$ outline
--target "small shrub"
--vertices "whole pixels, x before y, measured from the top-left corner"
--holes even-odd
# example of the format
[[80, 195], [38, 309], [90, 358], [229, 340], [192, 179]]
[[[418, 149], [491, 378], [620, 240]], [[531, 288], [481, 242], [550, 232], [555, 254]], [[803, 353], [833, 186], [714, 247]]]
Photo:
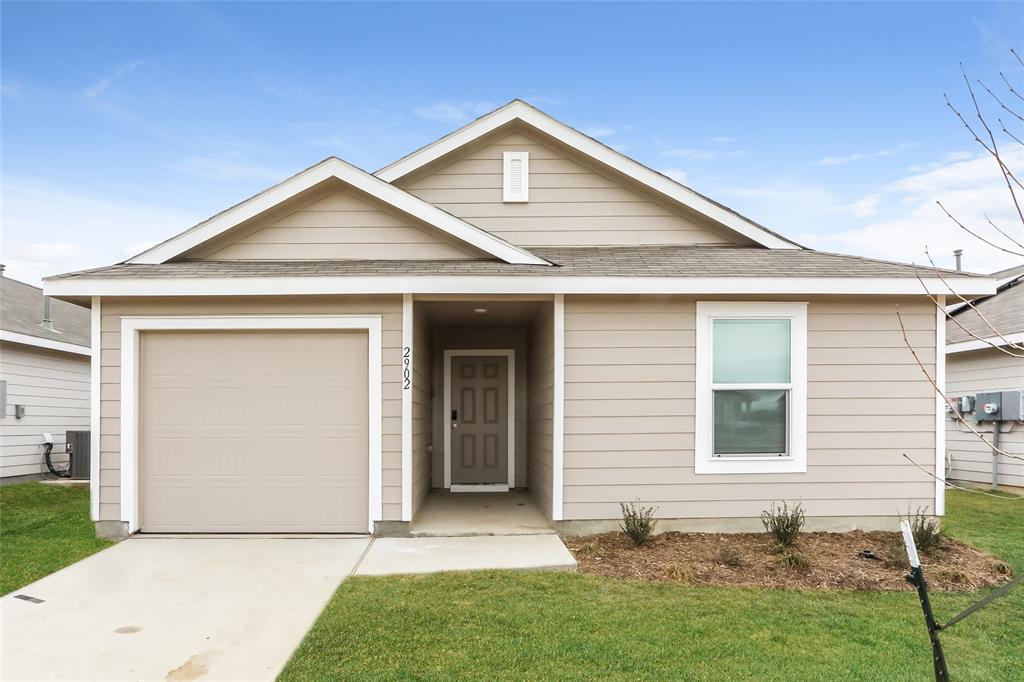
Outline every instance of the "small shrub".
[[656, 524], [654, 517], [655, 507], [640, 507], [635, 501], [629, 504], [620, 503], [622, 515], [621, 530], [631, 539], [635, 546], [641, 546], [647, 543], [654, 532]]
[[575, 552], [579, 555], [591, 555], [595, 553], [596, 549], [595, 545], [591, 542], [586, 542], [580, 546]]
[[791, 509], [784, 501], [780, 507], [773, 502], [770, 509], [762, 512], [761, 517], [764, 527], [775, 539], [780, 546], [787, 547], [791, 545], [800, 533], [805, 523], [805, 515], [801, 504], [797, 503]]
[[943, 538], [941, 528], [937, 519], [927, 514], [928, 507], [918, 507], [916, 511], [912, 513], [908, 510], [906, 519], [910, 525], [914, 541], [919, 552], [930, 553], [940, 548], [943, 543]]
[[716, 558], [716, 562], [721, 565], [736, 568], [743, 567], [746, 563], [742, 554], [737, 548], [730, 546], [726, 546], [719, 551]]
[[807, 556], [798, 552], [784, 552], [776, 559], [780, 564], [788, 568], [800, 570], [806, 570], [810, 568], [811, 562]]
[[679, 566], [671, 566], [666, 572], [666, 576], [671, 580], [679, 582], [685, 582], [688, 578], [688, 574], [685, 569]]
[[993, 569], [999, 574], [1004, 576], [1012, 574], [1012, 568], [1006, 563], [1002, 561], [996, 561], [993, 565]]

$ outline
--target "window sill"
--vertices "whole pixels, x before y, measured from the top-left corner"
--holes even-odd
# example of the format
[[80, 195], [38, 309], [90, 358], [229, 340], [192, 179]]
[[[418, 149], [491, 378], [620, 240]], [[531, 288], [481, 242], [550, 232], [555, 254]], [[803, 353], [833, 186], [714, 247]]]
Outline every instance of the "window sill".
[[695, 460], [695, 474], [721, 474], [802, 473], [806, 472], [806, 459], [792, 457], [759, 457], [727, 458], [717, 457], [713, 458], [699, 457]]

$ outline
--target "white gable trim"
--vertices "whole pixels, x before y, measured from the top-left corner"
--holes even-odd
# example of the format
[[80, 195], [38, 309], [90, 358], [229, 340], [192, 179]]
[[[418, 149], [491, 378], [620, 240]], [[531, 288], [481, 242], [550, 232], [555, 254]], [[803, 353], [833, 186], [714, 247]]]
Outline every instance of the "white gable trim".
[[[1001, 336], [990, 336], [986, 338], [973, 339], [949, 344], [945, 345], [946, 353], [950, 354], [982, 349], [997, 348], [1014, 344], [1024, 344], [1024, 333], [1017, 333]], [[947, 328], [943, 325], [943, 332]]]
[[694, 210], [712, 220], [766, 247], [781, 249], [796, 249], [801, 248], [667, 177], [612, 149], [592, 138], [558, 121], [521, 100], [514, 101], [480, 118], [458, 130], [376, 172], [376, 176], [391, 183], [453, 151], [515, 120], [519, 120], [531, 126], [607, 166]]
[[330, 178], [335, 178], [443, 231], [452, 236], [508, 263], [542, 265], [550, 264], [536, 256], [464, 221], [362, 170], [335, 157], [331, 157], [172, 238], [129, 259], [128, 263], [154, 264], [163, 263], [202, 244], [247, 220], [257, 216], [296, 195]]

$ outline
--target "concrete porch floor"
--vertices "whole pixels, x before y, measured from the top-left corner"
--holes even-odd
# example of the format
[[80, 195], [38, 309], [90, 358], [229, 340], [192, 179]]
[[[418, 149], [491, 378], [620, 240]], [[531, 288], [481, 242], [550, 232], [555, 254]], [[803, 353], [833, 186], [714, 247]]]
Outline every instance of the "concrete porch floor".
[[504, 493], [454, 493], [436, 490], [430, 493], [410, 524], [409, 531], [411, 536], [426, 537], [440, 537], [555, 534], [554, 529], [538, 508], [533, 498], [527, 491], [515, 490]]

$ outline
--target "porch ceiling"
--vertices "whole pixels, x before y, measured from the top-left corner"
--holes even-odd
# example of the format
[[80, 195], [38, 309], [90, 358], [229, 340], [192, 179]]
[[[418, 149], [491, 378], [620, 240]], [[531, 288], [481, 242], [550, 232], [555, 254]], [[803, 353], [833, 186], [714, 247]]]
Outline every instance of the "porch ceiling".
[[[416, 301], [415, 306], [424, 308], [431, 323], [437, 326], [460, 327], [492, 326], [505, 327], [527, 327], [543, 305], [542, 301], [500, 301], [472, 300], [470, 301]], [[475, 312], [483, 309], [487, 312]]]

